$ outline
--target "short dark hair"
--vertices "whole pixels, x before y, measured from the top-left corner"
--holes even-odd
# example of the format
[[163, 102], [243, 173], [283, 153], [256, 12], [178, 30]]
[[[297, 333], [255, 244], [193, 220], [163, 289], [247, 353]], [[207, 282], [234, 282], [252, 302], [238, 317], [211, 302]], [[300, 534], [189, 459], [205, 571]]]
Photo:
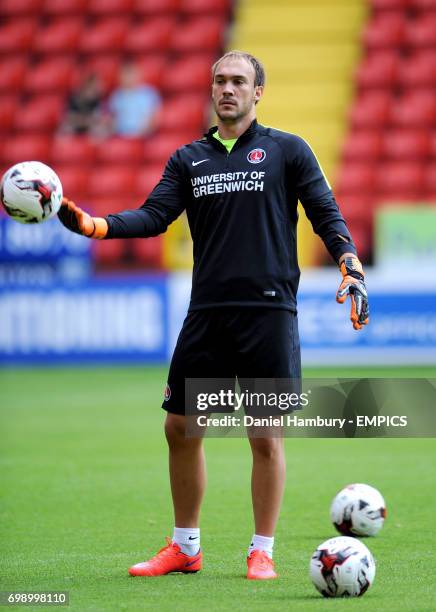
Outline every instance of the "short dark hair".
[[226, 53], [215, 62], [212, 67], [212, 79], [214, 78], [218, 65], [224, 60], [228, 58], [243, 59], [248, 62], [253, 66], [255, 74], [254, 83], [255, 87], [258, 86], [265, 86], [265, 72], [264, 68], [262, 64], [257, 58], [250, 54], [242, 51], [233, 50]]

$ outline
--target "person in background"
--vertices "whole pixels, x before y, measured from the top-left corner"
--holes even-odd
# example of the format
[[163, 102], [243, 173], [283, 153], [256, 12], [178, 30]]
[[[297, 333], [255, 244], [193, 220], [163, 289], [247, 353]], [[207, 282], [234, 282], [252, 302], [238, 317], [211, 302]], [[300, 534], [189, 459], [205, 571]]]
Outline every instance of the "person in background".
[[72, 91], [67, 101], [66, 113], [60, 131], [65, 134], [74, 134], [83, 135], [88, 134], [94, 136], [100, 135], [103, 120], [102, 109], [102, 85], [100, 79], [96, 73], [88, 73], [79, 84], [77, 88]]
[[146, 136], [152, 133], [157, 127], [158, 117], [161, 106], [161, 98], [158, 91], [152, 86], [141, 82], [140, 74], [136, 64], [127, 63], [121, 67], [119, 87], [110, 95], [107, 106], [109, 114], [110, 130], [113, 134], [125, 137], [135, 137]]

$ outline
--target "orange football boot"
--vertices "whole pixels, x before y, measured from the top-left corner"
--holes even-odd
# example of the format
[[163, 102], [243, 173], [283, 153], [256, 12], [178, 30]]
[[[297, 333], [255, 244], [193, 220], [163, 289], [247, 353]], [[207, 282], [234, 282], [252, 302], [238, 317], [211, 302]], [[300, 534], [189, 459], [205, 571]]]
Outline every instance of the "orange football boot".
[[154, 557], [147, 561], [136, 564], [128, 570], [130, 575], [135, 576], [158, 576], [165, 575], [172, 572], [195, 573], [202, 569], [202, 553], [200, 549], [195, 556], [188, 556], [182, 552], [178, 544], [173, 542], [167, 537], [167, 545], [160, 550]]
[[253, 550], [247, 558], [247, 563], [248, 569], [247, 574], [247, 578], [253, 580], [259, 580], [274, 579], [278, 577], [274, 569], [274, 561], [268, 556], [266, 552], [259, 550]]

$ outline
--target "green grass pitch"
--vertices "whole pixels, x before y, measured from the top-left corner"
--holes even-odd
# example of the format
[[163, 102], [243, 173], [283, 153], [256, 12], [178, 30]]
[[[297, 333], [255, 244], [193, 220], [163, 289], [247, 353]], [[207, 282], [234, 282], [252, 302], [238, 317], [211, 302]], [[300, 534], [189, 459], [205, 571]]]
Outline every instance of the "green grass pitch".
[[[245, 579], [245, 552], [253, 531], [249, 490], [250, 455], [246, 439], [206, 439], [209, 480], [202, 516], [202, 544], [205, 555], [205, 569], [197, 575], [173, 575], [152, 579], [129, 578], [126, 568], [156, 552], [164, 543], [164, 536], [173, 533], [165, 444], [161, 430], [164, 414], [159, 407], [167, 368], [134, 368], [26, 369], [0, 372], [1, 464], [1, 590], [26, 591], [69, 590], [71, 611], [141, 610], [303, 610], [311, 612], [338, 610], [422, 612], [435, 609], [436, 533], [434, 522], [436, 503], [436, 442], [429, 439], [372, 439], [368, 440], [290, 439], [286, 441], [288, 472], [286, 494], [276, 536], [275, 559], [280, 578], [276, 581], [252, 583]], [[377, 560], [376, 583], [363, 598], [351, 600], [322, 600], [308, 578], [309, 559], [318, 544], [335, 534], [329, 520], [329, 504], [336, 491], [352, 481], [371, 483], [382, 491], [388, 504], [388, 518], [380, 535], [366, 542]], [[430, 375], [430, 371], [405, 370], [403, 376]], [[334, 376], [357, 373], [332, 370], [328, 373]]]

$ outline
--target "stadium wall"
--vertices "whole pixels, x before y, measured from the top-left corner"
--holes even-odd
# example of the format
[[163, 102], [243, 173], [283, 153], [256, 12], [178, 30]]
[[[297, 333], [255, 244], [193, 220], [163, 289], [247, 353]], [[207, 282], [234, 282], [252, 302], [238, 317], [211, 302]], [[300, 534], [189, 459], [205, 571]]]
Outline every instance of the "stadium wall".
[[[188, 305], [191, 279], [187, 272], [123, 278], [111, 277], [74, 281], [50, 280], [38, 286], [4, 282], [0, 289], [0, 362], [2, 366], [22, 364], [143, 363], [166, 362], [170, 357]], [[299, 296], [299, 321], [304, 365], [330, 366], [343, 365], [436, 364], [436, 283], [405, 284], [400, 287], [381, 274], [371, 275], [371, 323], [363, 332], [355, 333], [348, 321], [348, 307], [335, 304], [334, 294], [338, 281], [337, 271], [327, 271], [304, 273]]]

